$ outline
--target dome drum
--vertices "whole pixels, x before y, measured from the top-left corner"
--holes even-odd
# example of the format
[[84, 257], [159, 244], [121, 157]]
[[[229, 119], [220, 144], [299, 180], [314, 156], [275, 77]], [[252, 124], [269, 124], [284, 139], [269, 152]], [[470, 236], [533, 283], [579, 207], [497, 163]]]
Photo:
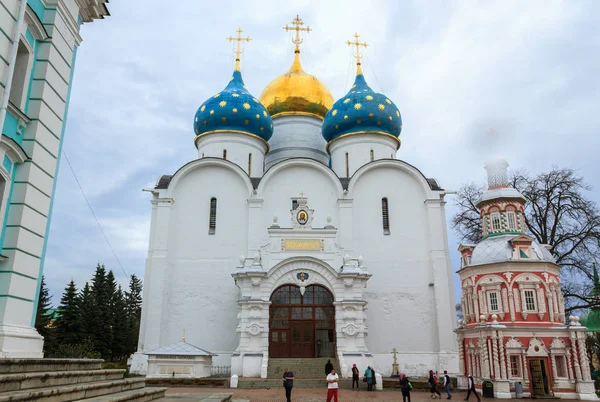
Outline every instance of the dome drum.
[[261, 177], [263, 174], [263, 168], [265, 155], [269, 148], [268, 144], [261, 138], [256, 136], [238, 132], [221, 131], [218, 135], [199, 135], [195, 143], [198, 149], [198, 155], [199, 159], [208, 157], [224, 159], [229, 161], [237, 165], [241, 168], [251, 177]]
[[376, 160], [387, 159], [395, 159], [396, 154], [399, 144], [399, 139], [390, 135], [382, 135], [374, 133], [364, 132], [360, 132], [355, 135], [348, 135], [340, 137], [329, 143], [327, 147], [328, 151], [331, 156], [331, 167], [339, 177], [351, 177], [361, 167], [366, 164]]

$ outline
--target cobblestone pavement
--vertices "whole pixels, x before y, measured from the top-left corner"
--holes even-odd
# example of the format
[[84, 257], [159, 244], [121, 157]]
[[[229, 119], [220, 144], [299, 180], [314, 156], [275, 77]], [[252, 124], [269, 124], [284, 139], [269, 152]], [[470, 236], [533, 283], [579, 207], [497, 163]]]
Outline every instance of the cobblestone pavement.
[[[219, 388], [215, 389], [205, 388], [169, 388], [166, 397], [170, 400], [171, 394], [177, 394], [181, 397], [185, 396], [186, 401], [198, 400], [210, 393], [219, 393], [228, 392], [234, 394], [232, 402], [285, 402], [285, 396], [283, 388], [273, 389], [229, 389]], [[339, 402], [395, 401], [402, 401], [402, 394], [398, 391], [384, 391], [376, 392], [356, 391], [341, 389], [339, 395]], [[325, 402], [327, 389], [293, 389], [292, 396], [292, 401], [297, 402]], [[429, 393], [423, 392], [413, 392], [411, 395], [411, 402], [430, 401]], [[466, 392], [457, 392], [453, 394], [452, 401], [463, 401], [466, 396]], [[557, 400], [549, 400], [537, 399], [536, 402], [550, 401], [554, 402]], [[470, 401], [478, 401], [472, 395]], [[183, 402], [180, 398], [171, 400]]]

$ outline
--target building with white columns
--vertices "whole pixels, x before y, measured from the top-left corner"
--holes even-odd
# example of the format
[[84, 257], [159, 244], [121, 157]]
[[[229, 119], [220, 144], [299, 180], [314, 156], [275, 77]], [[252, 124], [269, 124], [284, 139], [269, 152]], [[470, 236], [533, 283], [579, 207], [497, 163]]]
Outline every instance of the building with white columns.
[[106, 5], [109, 0], [0, 0], [0, 99], [0, 126], [2, 130], [0, 147], [0, 357], [42, 357], [43, 339], [34, 328], [35, 317], [51, 215], [53, 199], [69, 102], [69, 97], [77, 51], [82, 39], [79, 33], [81, 25], [109, 15]]
[[356, 80], [350, 91], [336, 102], [325, 85], [302, 69], [298, 46], [290, 70], [270, 83], [258, 99], [248, 92], [239, 69], [239, 59], [226, 87], [201, 104], [194, 118], [194, 142], [199, 156], [174, 173], [160, 178], [152, 190], [152, 217], [138, 353], [132, 359], [132, 372], [146, 373], [146, 352], [176, 342], [185, 329], [188, 342], [216, 354], [215, 365], [232, 365], [232, 374], [247, 377], [266, 377], [270, 359], [335, 357], [343, 375], [347, 377], [354, 362], [363, 368], [370, 364], [382, 375], [391, 375], [393, 359], [391, 352], [396, 347], [402, 372], [421, 375], [431, 368], [458, 372], [452, 277], [447, 241], [444, 190], [415, 167], [397, 158], [402, 122], [398, 108], [389, 98], [369, 88], [358, 62]]
[[502, 159], [486, 163], [489, 188], [476, 203], [481, 215], [483, 239], [477, 245], [461, 244], [459, 250], [462, 254], [461, 268], [458, 272], [461, 278], [463, 319], [457, 330], [459, 353], [459, 385], [467, 387], [467, 375], [473, 375], [478, 387], [486, 380], [491, 380], [497, 398], [515, 398], [516, 384], [521, 383], [525, 396], [535, 397], [554, 396], [571, 399], [597, 399], [590, 372], [590, 366], [585, 344], [587, 329], [580, 325], [577, 317], [565, 317], [564, 301], [559, 281], [560, 267], [548, 249], [527, 234], [524, 211], [525, 199], [517, 190], [509, 186], [507, 174], [508, 163]]

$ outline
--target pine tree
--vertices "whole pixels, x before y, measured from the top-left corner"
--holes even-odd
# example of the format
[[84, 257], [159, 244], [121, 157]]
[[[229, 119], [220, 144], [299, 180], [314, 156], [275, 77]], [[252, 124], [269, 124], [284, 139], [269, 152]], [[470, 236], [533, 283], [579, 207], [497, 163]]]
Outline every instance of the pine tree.
[[128, 327], [126, 303], [124, 295], [120, 286], [119, 286], [114, 294], [111, 309], [112, 321], [110, 327], [112, 339], [111, 356], [112, 360], [116, 361], [125, 358], [127, 351]]
[[45, 277], [42, 276], [39, 293], [37, 310], [36, 314], [35, 327], [39, 334], [44, 337], [44, 349], [48, 350], [52, 348], [54, 331], [50, 326], [52, 319], [53, 311], [51, 311], [51, 304], [49, 292], [45, 282]]
[[95, 304], [91, 293], [91, 289], [87, 281], [80, 294], [80, 319], [81, 325], [80, 340], [82, 341], [87, 339], [96, 347], [96, 329], [97, 321]]
[[125, 292], [126, 298], [127, 317], [128, 329], [128, 339], [126, 352], [129, 354], [133, 353], [137, 350], [137, 346], [139, 335], [139, 331], [141, 318], [142, 298], [142, 282], [135, 274], [130, 276], [129, 290]]
[[91, 282], [90, 293], [91, 299], [90, 306], [93, 312], [91, 317], [93, 320], [93, 328], [95, 335], [93, 340], [95, 348], [102, 356], [106, 360], [110, 360], [111, 339], [110, 328], [110, 305], [112, 297], [107, 281], [107, 275], [104, 265], [98, 264], [94, 275]]
[[74, 344], [79, 342], [81, 327], [79, 312], [79, 297], [76, 286], [73, 280], [71, 280], [65, 289], [61, 299], [61, 302], [58, 308], [58, 315], [55, 323], [56, 331], [56, 337], [58, 342], [66, 344]]

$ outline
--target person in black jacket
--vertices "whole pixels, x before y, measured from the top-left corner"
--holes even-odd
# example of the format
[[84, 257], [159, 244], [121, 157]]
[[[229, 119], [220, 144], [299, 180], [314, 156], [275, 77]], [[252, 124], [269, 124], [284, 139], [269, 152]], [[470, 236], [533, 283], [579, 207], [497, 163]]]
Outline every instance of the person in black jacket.
[[326, 375], [330, 374], [333, 369], [333, 365], [329, 359], [325, 366], [325, 373]]
[[429, 378], [428, 382], [430, 389], [431, 394], [431, 398], [435, 399], [439, 397], [440, 398], [441, 398], [441, 394], [440, 393], [437, 389], [437, 376], [436, 376], [434, 371], [430, 369], [429, 374]]
[[407, 398], [409, 402], [411, 402], [410, 391], [411, 393], [411, 385], [409, 380], [408, 377], [406, 377], [405, 373], [401, 373], [400, 376], [400, 385], [403, 398], [403, 402], [407, 402]]
[[473, 392], [477, 398], [478, 402], [482, 401], [481, 400], [476, 390], [474, 380], [471, 374], [468, 377], [468, 392], [465, 401], [468, 401], [471, 394], [471, 392]]
[[356, 382], [356, 388], [358, 391], [359, 387], [359, 370], [356, 365], [357, 364], [353, 364], [352, 371], [352, 387], [354, 390], [354, 385]]
[[295, 377], [293, 372], [288, 370], [289, 369], [285, 368], [283, 376], [283, 384], [285, 389], [286, 395], [286, 400], [287, 402], [291, 402], [291, 394]]

